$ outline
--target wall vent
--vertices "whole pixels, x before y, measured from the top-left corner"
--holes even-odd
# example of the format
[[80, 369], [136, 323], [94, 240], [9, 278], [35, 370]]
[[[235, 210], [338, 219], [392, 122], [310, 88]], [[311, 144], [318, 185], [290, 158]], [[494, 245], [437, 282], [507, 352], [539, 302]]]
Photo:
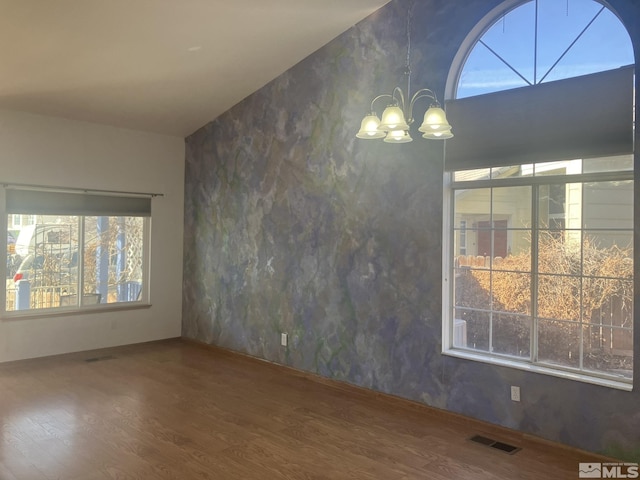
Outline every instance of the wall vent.
[[470, 438], [471, 441], [502, 451], [508, 454], [514, 454], [522, 449], [521, 448], [501, 442], [495, 440], [490, 438], [479, 435], [476, 435]]

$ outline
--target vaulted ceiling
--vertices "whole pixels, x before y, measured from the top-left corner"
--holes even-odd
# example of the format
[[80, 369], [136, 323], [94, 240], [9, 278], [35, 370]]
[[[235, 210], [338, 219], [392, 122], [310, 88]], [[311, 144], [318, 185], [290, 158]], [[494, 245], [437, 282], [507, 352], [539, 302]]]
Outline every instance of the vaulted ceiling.
[[187, 136], [385, 4], [387, 0], [56, 0], [0, 0], [0, 108], [82, 120], [171, 135]]

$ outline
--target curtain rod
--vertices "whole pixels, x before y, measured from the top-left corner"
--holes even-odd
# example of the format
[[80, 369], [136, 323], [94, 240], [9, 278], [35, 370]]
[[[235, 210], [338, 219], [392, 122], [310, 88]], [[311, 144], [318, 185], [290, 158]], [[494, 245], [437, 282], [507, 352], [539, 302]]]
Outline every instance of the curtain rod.
[[13, 183], [2, 183], [2, 187], [7, 188], [37, 190], [64, 192], [74, 192], [92, 194], [103, 194], [116, 196], [121, 195], [141, 196], [148, 197], [163, 197], [164, 193], [142, 192], [121, 191], [113, 190], [94, 189], [86, 188], [53, 186], [29, 184]]

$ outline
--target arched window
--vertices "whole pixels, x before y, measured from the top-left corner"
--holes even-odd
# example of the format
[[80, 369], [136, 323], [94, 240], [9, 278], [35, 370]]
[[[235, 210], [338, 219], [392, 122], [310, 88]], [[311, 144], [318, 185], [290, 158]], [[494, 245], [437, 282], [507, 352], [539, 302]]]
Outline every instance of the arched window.
[[633, 376], [633, 247], [634, 241], [633, 194], [633, 57], [632, 43], [623, 25], [611, 10], [596, 0], [537, 0], [522, 2], [507, 1], [470, 34], [450, 74], [448, 115], [457, 132], [445, 148], [445, 167], [448, 172], [444, 202], [443, 350], [446, 354], [630, 390]]
[[533, 0], [513, 6], [506, 4], [502, 8], [506, 10], [490, 19], [494, 21], [488, 25], [471, 48], [463, 51], [466, 55], [456, 80], [455, 98], [461, 98], [579, 76], [613, 69], [634, 63], [633, 52], [628, 33], [617, 16], [604, 5], [594, 0]]

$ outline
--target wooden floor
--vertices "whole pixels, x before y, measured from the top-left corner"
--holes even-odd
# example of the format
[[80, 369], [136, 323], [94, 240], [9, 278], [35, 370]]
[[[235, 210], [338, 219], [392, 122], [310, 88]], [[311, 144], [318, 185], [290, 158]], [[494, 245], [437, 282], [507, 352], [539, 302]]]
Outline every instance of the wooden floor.
[[[430, 479], [437, 480], [536, 479], [578, 479], [578, 462], [603, 461], [596, 456], [537, 443], [528, 438], [412, 404], [349, 387], [334, 386], [287, 369], [178, 340], [160, 342], [0, 365], [0, 480], [211, 479], [272, 480], [279, 479]], [[469, 441], [469, 437], [479, 433], [523, 448], [513, 455]]]

